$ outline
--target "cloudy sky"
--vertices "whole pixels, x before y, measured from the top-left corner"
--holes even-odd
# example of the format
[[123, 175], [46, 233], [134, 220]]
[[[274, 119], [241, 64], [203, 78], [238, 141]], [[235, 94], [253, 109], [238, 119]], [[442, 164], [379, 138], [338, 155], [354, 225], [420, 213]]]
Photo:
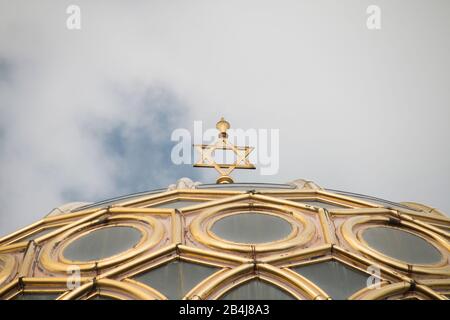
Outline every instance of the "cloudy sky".
[[[53, 208], [69, 201], [95, 201], [132, 192], [164, 187], [183, 176], [211, 183], [216, 174], [187, 165], [177, 166], [170, 162], [171, 132], [177, 128], [193, 129], [193, 120], [203, 120], [205, 126], [213, 126], [220, 116], [225, 116], [234, 127], [280, 129], [280, 171], [274, 176], [260, 176], [259, 170], [237, 175], [235, 180], [283, 182], [304, 177], [326, 187], [368, 194], [396, 201], [418, 201], [450, 212], [450, 126], [450, 0], [346, 1], [263, 1], [180, 1], [50, 1], [0, 0], [0, 236], [37, 220]], [[381, 30], [368, 30], [366, 8], [372, 4], [381, 7]], [[81, 8], [81, 30], [68, 30], [66, 8], [74, 4]]]

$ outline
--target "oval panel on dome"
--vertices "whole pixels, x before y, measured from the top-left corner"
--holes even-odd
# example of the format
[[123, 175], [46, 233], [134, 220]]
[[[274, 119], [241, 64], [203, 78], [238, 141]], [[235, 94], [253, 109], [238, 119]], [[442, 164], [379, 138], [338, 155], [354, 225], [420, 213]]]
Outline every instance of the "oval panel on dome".
[[35, 293], [28, 293], [22, 292], [15, 296], [14, 296], [12, 300], [56, 300], [56, 298], [62, 293], [47, 293], [43, 292]]
[[133, 247], [138, 243], [142, 236], [140, 231], [136, 228], [125, 226], [111, 226], [92, 231], [73, 241], [66, 247], [63, 254], [65, 258], [74, 261], [94, 261], [104, 259], [116, 255]]
[[238, 243], [254, 243], [252, 244], [265, 243], [280, 240], [288, 236], [292, 230], [291, 224], [286, 220], [282, 218], [260, 212], [249, 212], [230, 215], [220, 219], [213, 224], [211, 231], [218, 236], [226, 240]]
[[367, 242], [370, 247], [387, 256], [412, 264], [433, 264], [439, 262], [442, 257], [440, 252], [431, 244], [423, 238], [416, 235], [410, 232], [390, 227], [371, 227], [363, 231], [362, 235], [363, 239]]

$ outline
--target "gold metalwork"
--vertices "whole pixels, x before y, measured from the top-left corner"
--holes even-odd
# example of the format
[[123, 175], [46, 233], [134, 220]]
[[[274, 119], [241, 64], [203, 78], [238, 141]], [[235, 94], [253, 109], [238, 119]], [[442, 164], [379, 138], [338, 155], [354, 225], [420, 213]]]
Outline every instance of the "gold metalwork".
[[[236, 204], [219, 207], [215, 210], [210, 211], [206, 211], [198, 216], [190, 225], [191, 233], [198, 241], [211, 247], [227, 250], [242, 252], [267, 252], [284, 250], [305, 244], [311, 240], [314, 234], [315, 229], [309, 219], [291, 210], [277, 206], [268, 204], [264, 205], [249, 203]], [[255, 244], [244, 244], [222, 239], [214, 234], [211, 230], [214, 223], [227, 216], [249, 211], [257, 211], [265, 214], [274, 215], [288, 221], [291, 226], [291, 233], [283, 239], [269, 243]]]
[[141, 284], [140, 283], [128, 280], [124, 281], [119, 281], [108, 279], [100, 279], [95, 281], [91, 281], [79, 287], [73, 291], [59, 298], [58, 300], [67, 300], [78, 299], [84, 296], [92, 296], [93, 289], [98, 294], [103, 295], [117, 299], [152, 300], [163, 299], [163, 296], [159, 292]]
[[[352, 247], [366, 255], [370, 256], [376, 260], [383, 262], [383, 263], [404, 271], [409, 272], [413, 271], [419, 273], [424, 273], [450, 276], [450, 266], [448, 263], [448, 253], [450, 249], [450, 245], [447, 240], [435, 233], [412, 223], [405, 221], [397, 222], [403, 227], [402, 229], [410, 232], [427, 241], [434, 240], [431, 244], [440, 252], [442, 257], [440, 262], [433, 264], [422, 265], [410, 264], [385, 255], [376, 250], [372, 249], [364, 240], [361, 235], [364, 230], [372, 226], [385, 226], [389, 221], [389, 217], [379, 216], [370, 217], [368, 216], [358, 216], [350, 219], [343, 224], [341, 230], [344, 238]], [[362, 229], [358, 229], [362, 224]]]
[[16, 259], [12, 256], [8, 254], [0, 254], [0, 286], [8, 280], [12, 275], [16, 265]]
[[[233, 170], [238, 169], [255, 169], [255, 166], [249, 161], [248, 157], [254, 148], [247, 146], [236, 146], [229, 141], [227, 131], [230, 127], [230, 124], [222, 117], [220, 121], [216, 123], [216, 127], [219, 132], [218, 138], [212, 145], [193, 145], [199, 153], [199, 160], [194, 165], [194, 167], [199, 167], [214, 168], [220, 175], [216, 182], [220, 184], [225, 183], [233, 183], [233, 180], [230, 175]], [[215, 150], [232, 151], [236, 157], [235, 163], [217, 163], [214, 158], [214, 154]]]
[[[184, 299], [217, 299], [243, 283], [258, 278], [280, 288], [298, 299], [330, 299], [329, 295], [309, 280], [293, 271], [291, 267], [333, 259], [366, 273], [367, 266], [375, 264], [380, 268], [381, 288], [365, 288], [353, 294], [349, 299], [445, 299], [450, 293], [450, 234], [450, 219], [425, 206], [414, 205], [416, 210], [384, 208], [379, 204], [317, 189], [262, 190], [257, 193], [233, 190], [178, 189], [121, 201], [110, 207], [86, 209], [81, 211], [46, 217], [36, 223], [0, 239], [0, 299], [12, 299], [20, 293], [60, 293], [59, 300], [93, 298], [97, 295], [118, 299], [165, 299], [166, 297], [153, 288], [131, 279], [137, 275], [176, 259], [217, 267], [218, 271], [199, 283], [186, 294]], [[412, 265], [386, 256], [370, 248], [361, 236], [362, 231], [372, 226], [385, 225], [392, 220], [396, 222], [395, 227], [411, 232], [427, 240], [441, 252], [442, 260], [432, 265]], [[248, 245], [221, 239], [211, 232], [212, 225], [224, 216], [250, 210], [263, 212], [287, 220], [291, 225], [292, 231], [286, 238], [274, 242]], [[83, 235], [99, 229], [123, 224], [138, 229], [142, 235], [140, 242], [133, 248], [100, 261], [80, 262], [67, 260], [63, 254], [65, 246]], [[81, 271], [81, 287], [71, 291], [67, 288], [66, 267], [70, 264], [78, 265]], [[193, 200], [199, 202], [178, 209], [156, 208], [160, 204], [175, 200]], [[326, 209], [301, 203], [301, 199], [322, 201], [344, 207], [337, 209]], [[27, 236], [49, 228], [53, 231], [30, 241], [23, 241]], [[226, 133], [227, 125], [223, 122], [218, 125], [220, 133]]]
[[[145, 217], [119, 214], [108, 218], [103, 225], [98, 226], [98, 220], [94, 220], [69, 231], [54, 239], [44, 246], [40, 258], [41, 263], [49, 270], [55, 272], [67, 272], [69, 266], [74, 265], [79, 266], [80, 270], [86, 271], [105, 268], [128, 260], [142, 253], [151, 249], [160, 242], [164, 234], [164, 229], [159, 221], [149, 216]], [[91, 232], [111, 226], [126, 226], [138, 229], [141, 233], [141, 238], [138, 244], [133, 248], [127, 250], [117, 255], [97, 261], [90, 261], [86, 262], [69, 260], [64, 257], [64, 249], [72, 242], [84, 236], [87, 232]], [[141, 224], [144, 223], [151, 227], [151, 232]]]

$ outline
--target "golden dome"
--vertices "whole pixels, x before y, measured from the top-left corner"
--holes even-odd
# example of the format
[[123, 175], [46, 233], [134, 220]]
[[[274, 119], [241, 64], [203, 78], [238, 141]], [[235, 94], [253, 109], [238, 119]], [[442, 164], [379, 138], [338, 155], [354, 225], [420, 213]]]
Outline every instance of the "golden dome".
[[396, 203], [372, 197], [322, 188], [313, 182], [299, 179], [287, 184], [244, 183], [224, 184], [199, 184], [184, 178], [167, 189], [139, 193], [91, 204], [71, 204], [27, 227], [0, 239], [0, 299], [219, 299], [447, 299], [450, 292], [449, 238], [450, 220], [437, 210], [415, 203]]

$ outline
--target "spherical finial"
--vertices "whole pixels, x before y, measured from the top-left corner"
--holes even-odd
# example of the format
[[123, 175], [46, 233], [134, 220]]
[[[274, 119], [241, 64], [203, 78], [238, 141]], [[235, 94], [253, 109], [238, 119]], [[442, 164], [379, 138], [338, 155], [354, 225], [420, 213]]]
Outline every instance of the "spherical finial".
[[229, 176], [228, 176], [224, 175], [226, 176], [221, 176], [217, 179], [216, 183], [219, 184], [229, 184], [234, 183], [233, 179]]
[[226, 132], [230, 127], [230, 123], [226, 121], [222, 116], [220, 120], [220, 121], [217, 122], [216, 127], [219, 131], [219, 137], [221, 138], [225, 138], [227, 137], [227, 133]]

